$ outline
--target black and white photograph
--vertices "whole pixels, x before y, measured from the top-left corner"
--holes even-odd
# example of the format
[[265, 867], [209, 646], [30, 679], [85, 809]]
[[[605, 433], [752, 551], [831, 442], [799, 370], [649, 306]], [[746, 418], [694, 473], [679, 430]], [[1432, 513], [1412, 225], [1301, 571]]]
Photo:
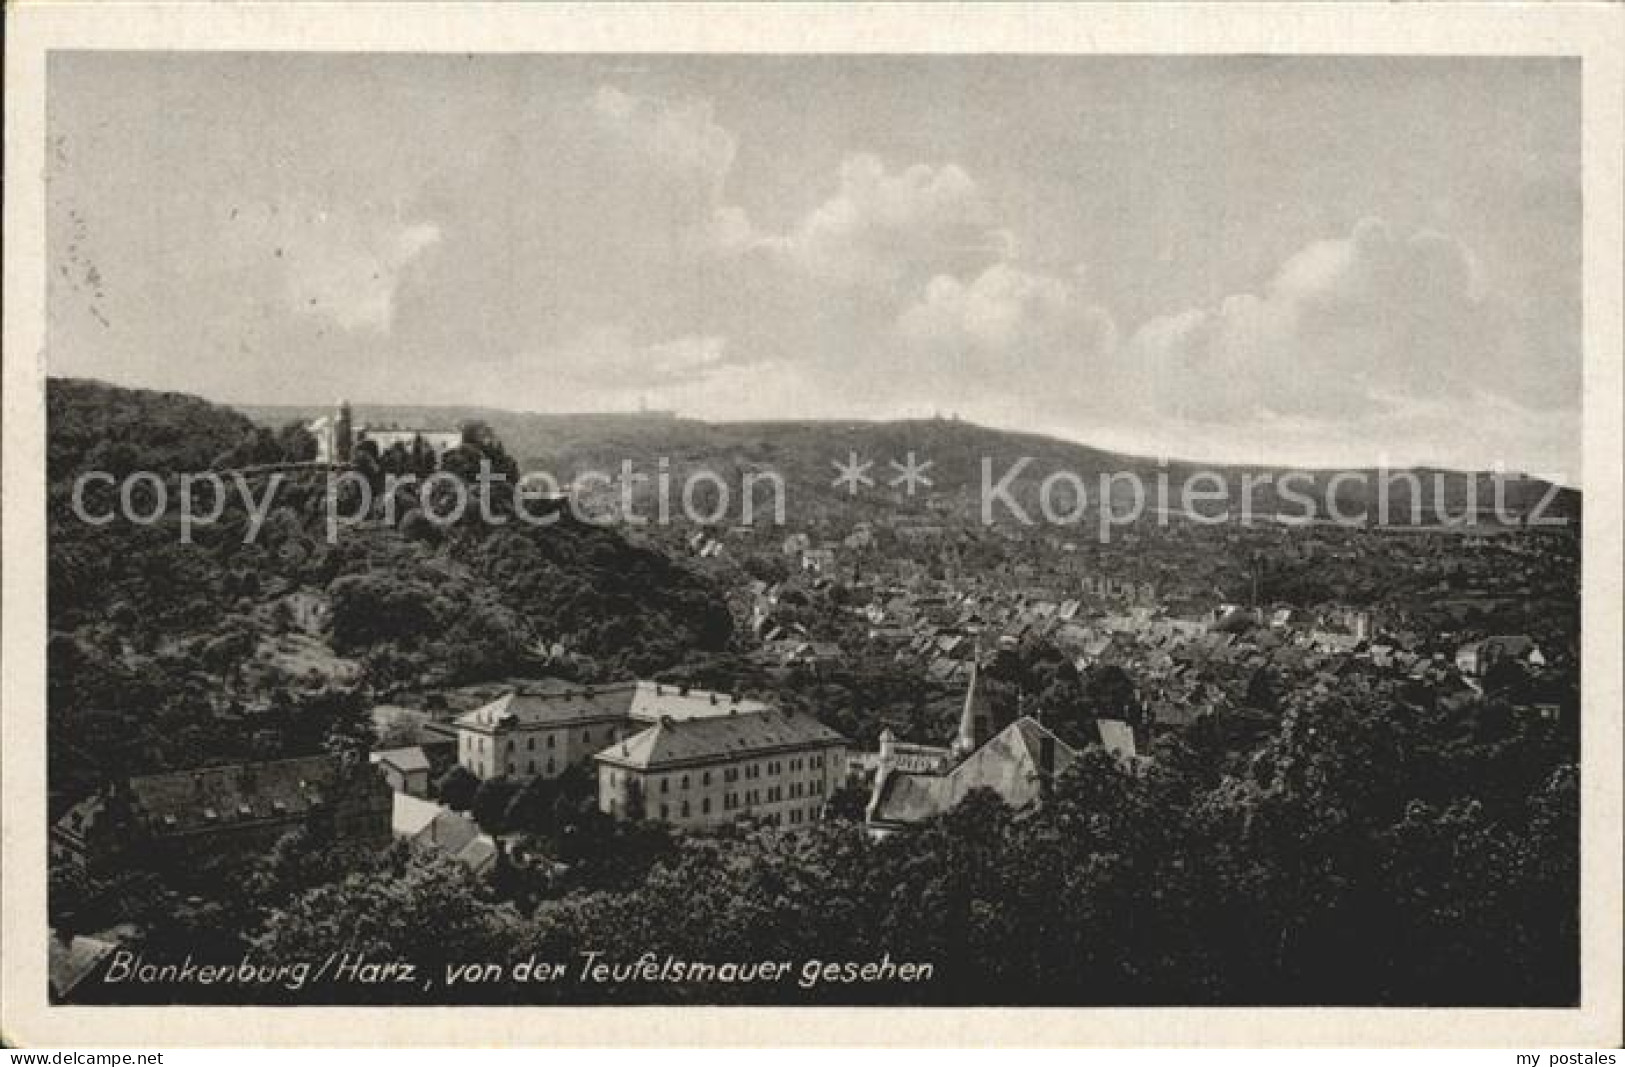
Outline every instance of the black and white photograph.
[[[1566, 1009], [1592, 1008], [1582, 918], [1618, 935], [1619, 898], [1582, 901], [1582, 813], [1619, 775], [1588, 782], [1593, 756], [1619, 752], [1618, 587], [1587, 585], [1598, 517], [1618, 523], [1619, 459], [1588, 450], [1588, 321], [1588, 306], [1586, 65], [1578, 54], [751, 49], [579, 48], [53, 47], [41, 58], [39, 368], [15, 381], [35, 382], [40, 733], [30, 853], [13, 851], [9, 780], [6, 865], [44, 865], [33, 992], [52, 1007], [882, 1009]], [[1611, 611], [1613, 662], [1596, 663], [1589, 609]]]

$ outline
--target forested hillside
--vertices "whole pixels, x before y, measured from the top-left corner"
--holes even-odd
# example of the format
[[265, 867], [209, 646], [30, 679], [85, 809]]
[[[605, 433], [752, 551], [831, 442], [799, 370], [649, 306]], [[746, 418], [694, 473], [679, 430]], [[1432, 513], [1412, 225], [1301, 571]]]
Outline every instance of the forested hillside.
[[[657, 552], [630, 546], [614, 531], [560, 517], [546, 528], [468, 521], [440, 528], [405, 510], [397, 527], [383, 521], [381, 500], [371, 518], [325, 537], [325, 484], [319, 474], [290, 474], [269, 498], [265, 478], [249, 482], [266, 519], [249, 544], [250, 511], [233, 491], [218, 521], [196, 525], [183, 544], [173, 478], [168, 483], [168, 509], [149, 525], [119, 517], [100, 526], [83, 521], [72, 512], [72, 487], [79, 471], [176, 473], [309, 458], [312, 442], [297, 425], [271, 430], [194, 397], [114, 388], [97, 382], [61, 380], [49, 384], [49, 668], [53, 802], [71, 800], [112, 774], [311, 752], [348, 734], [364, 740], [359, 711], [396, 688], [450, 685], [526, 672], [548, 650], [566, 650], [570, 672], [589, 678], [655, 671], [727, 642], [732, 627], [725, 605], [707, 583]], [[117, 506], [117, 492], [99, 484], [85, 494], [91, 515], [105, 515]], [[150, 484], [131, 496], [140, 516], [156, 504]], [[464, 445], [464, 451], [501, 450], [500, 442]]]

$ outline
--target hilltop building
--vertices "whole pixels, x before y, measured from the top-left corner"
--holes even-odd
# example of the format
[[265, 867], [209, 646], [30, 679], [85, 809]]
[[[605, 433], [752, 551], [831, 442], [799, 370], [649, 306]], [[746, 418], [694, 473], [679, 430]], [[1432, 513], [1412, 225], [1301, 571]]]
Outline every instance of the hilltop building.
[[410, 451], [420, 443], [438, 459], [462, 444], [463, 435], [460, 429], [356, 425], [349, 402], [341, 401], [332, 417], [322, 416], [306, 426], [317, 441], [317, 463], [349, 463], [357, 449], [363, 442], [371, 442], [381, 454], [397, 444]]

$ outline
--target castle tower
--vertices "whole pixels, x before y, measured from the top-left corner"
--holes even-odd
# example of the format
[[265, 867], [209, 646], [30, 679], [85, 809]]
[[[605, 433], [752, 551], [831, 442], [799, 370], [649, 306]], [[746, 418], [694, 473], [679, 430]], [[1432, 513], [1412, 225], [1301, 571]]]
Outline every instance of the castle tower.
[[329, 451], [333, 461], [337, 463], [348, 463], [352, 457], [353, 435], [353, 423], [351, 407], [347, 400], [341, 400], [332, 429], [333, 443]]

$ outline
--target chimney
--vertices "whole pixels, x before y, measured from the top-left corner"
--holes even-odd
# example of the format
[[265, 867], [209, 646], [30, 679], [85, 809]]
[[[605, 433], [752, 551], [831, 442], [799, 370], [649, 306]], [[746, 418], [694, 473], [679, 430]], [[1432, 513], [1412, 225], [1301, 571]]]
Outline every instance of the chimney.
[[1039, 752], [1039, 789], [1041, 797], [1047, 799], [1052, 792], [1055, 768], [1055, 737], [1047, 732], [1041, 734]]
[[892, 730], [887, 726], [879, 736], [879, 757], [882, 764], [890, 763], [894, 756], [896, 738]]

